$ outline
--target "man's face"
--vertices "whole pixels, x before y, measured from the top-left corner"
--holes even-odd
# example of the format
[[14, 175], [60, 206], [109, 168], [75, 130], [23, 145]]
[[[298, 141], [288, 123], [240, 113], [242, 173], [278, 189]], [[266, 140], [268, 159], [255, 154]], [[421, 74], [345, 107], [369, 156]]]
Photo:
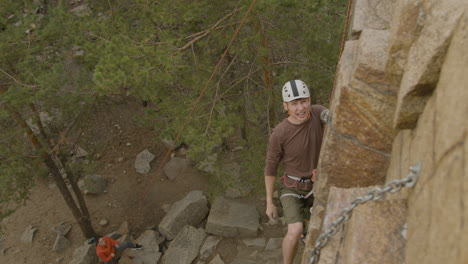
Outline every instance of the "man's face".
[[105, 246], [106, 245], [106, 241], [101, 237], [102, 238], [99, 238], [98, 244], [102, 246]]
[[283, 104], [284, 107], [286, 111], [287, 110], [289, 115], [288, 120], [295, 124], [299, 124], [303, 123], [309, 119], [310, 115], [311, 104], [310, 103], [310, 98], [302, 98], [290, 102], [284, 103]]

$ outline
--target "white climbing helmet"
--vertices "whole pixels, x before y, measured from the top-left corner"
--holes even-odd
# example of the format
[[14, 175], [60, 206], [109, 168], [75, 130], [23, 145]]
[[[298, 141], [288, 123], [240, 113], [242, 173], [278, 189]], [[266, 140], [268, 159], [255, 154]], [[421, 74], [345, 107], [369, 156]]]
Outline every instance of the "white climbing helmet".
[[289, 102], [297, 99], [304, 98], [309, 98], [310, 96], [309, 90], [307, 86], [303, 81], [299, 80], [294, 80], [286, 82], [282, 89], [283, 102]]

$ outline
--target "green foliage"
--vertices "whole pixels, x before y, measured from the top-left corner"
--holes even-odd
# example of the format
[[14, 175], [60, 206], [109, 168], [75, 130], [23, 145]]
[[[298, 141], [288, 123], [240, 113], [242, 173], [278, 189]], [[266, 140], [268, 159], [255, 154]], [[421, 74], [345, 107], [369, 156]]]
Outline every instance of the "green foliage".
[[[0, 203], [3, 202], [10, 201], [8, 200], [20, 201], [27, 198], [28, 194], [27, 190], [32, 186], [34, 181], [32, 179], [33, 174], [30, 167], [25, 167], [25, 160], [8, 158], [9, 159], [4, 159], [0, 165], [2, 172], [0, 175], [0, 188], [1, 192], [0, 199]], [[21, 177], [17, 176], [21, 175]]]
[[[42, 111], [53, 115], [50, 134], [55, 138], [80, 114], [87, 114], [92, 105], [111, 95], [120, 94], [131, 95], [149, 103], [146, 116], [137, 118], [161, 132], [161, 138], [174, 138], [184, 125], [216, 64], [226, 48], [251, 2], [246, 0], [237, 1], [194, 1], [106, 0], [86, 1], [92, 12], [89, 16], [77, 16], [71, 13], [68, 6], [49, 2], [46, 13], [32, 1], [3, 0], [0, 6], [0, 79], [2, 87], [8, 87], [0, 96], [0, 129], [11, 134], [17, 128], [6, 109], [17, 109], [25, 120], [34, 115], [27, 105], [34, 103]], [[347, 1], [341, 0], [326, 1], [269, 0], [259, 1], [247, 20], [217, 73], [204, 93], [179, 140], [190, 145], [189, 157], [197, 162], [216, 152], [228, 152], [240, 145], [244, 149], [235, 161], [242, 165], [242, 179], [255, 185], [262, 184], [264, 158], [269, 131], [284, 117], [281, 107], [280, 86], [289, 79], [300, 78], [308, 84], [319, 101], [326, 104], [332, 86], [339, 50]], [[27, 170], [18, 168], [19, 164], [9, 160], [0, 172], [3, 186], [25, 186], [29, 175]], [[29, 145], [14, 141], [7, 149], [4, 144], [0, 147], [15, 153], [14, 158], [28, 164], [36, 163], [24, 157], [32, 154]], [[271, 76], [271, 83], [266, 82], [266, 76]]]

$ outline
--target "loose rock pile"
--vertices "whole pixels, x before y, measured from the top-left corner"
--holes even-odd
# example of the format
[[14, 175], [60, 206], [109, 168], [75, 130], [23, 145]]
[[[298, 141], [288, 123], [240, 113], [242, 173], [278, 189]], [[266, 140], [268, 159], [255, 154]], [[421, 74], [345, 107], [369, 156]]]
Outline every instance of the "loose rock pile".
[[[158, 226], [141, 234], [137, 239], [133, 239], [125, 222], [117, 231], [107, 236], [114, 237], [120, 237], [118, 241], [132, 241], [144, 246], [144, 250], [135, 250], [129, 249], [125, 250], [119, 260], [119, 264], [189, 264], [193, 263], [200, 264], [218, 264], [231, 263], [235, 264], [246, 263], [278, 263], [282, 262], [281, 247], [282, 238], [267, 238], [258, 235], [263, 228], [260, 222], [260, 215], [254, 205], [236, 200], [219, 197], [214, 201], [210, 209], [208, 205], [208, 201], [201, 191], [196, 190], [189, 193], [182, 199], [172, 205], [166, 215]], [[98, 261], [95, 255], [94, 245], [85, 245], [75, 250], [71, 264], [94, 264]], [[231, 251], [238, 254], [231, 256], [229, 262], [224, 261], [220, 248], [222, 243], [234, 247]]]

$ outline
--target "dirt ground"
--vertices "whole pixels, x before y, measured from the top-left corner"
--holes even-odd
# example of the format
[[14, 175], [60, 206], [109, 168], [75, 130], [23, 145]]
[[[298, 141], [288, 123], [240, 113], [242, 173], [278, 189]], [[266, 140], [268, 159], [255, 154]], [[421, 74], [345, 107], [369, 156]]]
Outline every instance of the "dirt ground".
[[[168, 148], [157, 140], [157, 135], [154, 130], [142, 128], [136, 124], [134, 117], [143, 114], [144, 108], [136, 102], [121, 101], [97, 110], [89, 120], [90, 127], [84, 130], [78, 144], [92, 155], [91, 161], [96, 164], [95, 173], [106, 177], [108, 184], [107, 193], [98, 195], [86, 195], [85, 198], [91, 214], [95, 231], [101, 234], [105, 234], [116, 230], [124, 220], [128, 222], [133, 234], [137, 235], [147, 228], [157, 226], [165, 213], [162, 209], [163, 204], [171, 204], [181, 199], [191, 190], [206, 190], [208, 178], [193, 168], [171, 182], [167, 179], [163, 173], [155, 174], [167, 152]], [[59, 263], [69, 263], [74, 249], [85, 241], [80, 229], [54, 183], [51, 179], [38, 179], [26, 204], [2, 221], [4, 232], [0, 246], [4, 250], [0, 255], [0, 263]], [[70, 233], [66, 236], [72, 243], [71, 247], [63, 252], [57, 253], [51, 250], [55, 240], [55, 233], [50, 229], [61, 221], [73, 225]], [[136, 155], [145, 149], [149, 149], [156, 157], [152, 163], [152, 169], [148, 175], [141, 175], [134, 170], [134, 163]], [[21, 236], [28, 225], [38, 228], [32, 244], [25, 244], [20, 241]], [[108, 220], [109, 224], [103, 227], [98, 224], [103, 219]]]
[[[171, 182], [165, 177], [164, 173], [155, 174], [169, 148], [158, 140], [155, 130], [140, 127], [135, 121], [134, 117], [143, 114], [144, 108], [137, 102], [121, 100], [96, 110], [89, 119], [90, 128], [84, 129], [78, 145], [90, 152], [92, 162], [95, 166], [95, 173], [106, 177], [108, 184], [107, 193], [98, 195], [85, 195], [95, 231], [100, 234], [106, 234], [116, 230], [124, 221], [128, 222], [132, 233], [136, 238], [145, 229], [157, 226], [166, 213], [161, 208], [166, 204], [172, 204], [181, 199], [189, 192], [193, 190], [207, 191], [209, 187], [207, 175], [201, 173], [195, 169], [191, 169]], [[56, 263], [70, 263], [74, 249], [83, 244], [86, 240], [54, 183], [50, 179], [38, 179], [28, 201], [14, 213], [2, 221], [4, 232], [0, 241], [0, 263], [12, 264], [33, 263], [43, 264]], [[72, 224], [72, 229], [66, 236], [71, 242], [71, 247], [59, 253], [52, 251], [56, 235], [51, 228], [61, 222]], [[134, 170], [135, 155], [148, 148], [156, 157], [152, 163], [152, 169], [148, 175], [141, 175]], [[29, 224], [37, 228], [32, 245], [21, 242], [21, 235]], [[226, 240], [219, 247], [227, 248], [225, 258], [234, 258], [235, 241]], [[264, 230], [265, 236], [280, 237], [284, 229], [277, 227]], [[257, 207], [262, 215], [262, 223], [267, 221], [263, 211], [264, 205], [261, 199], [254, 199]], [[103, 227], [98, 224], [103, 218], [110, 222]]]

